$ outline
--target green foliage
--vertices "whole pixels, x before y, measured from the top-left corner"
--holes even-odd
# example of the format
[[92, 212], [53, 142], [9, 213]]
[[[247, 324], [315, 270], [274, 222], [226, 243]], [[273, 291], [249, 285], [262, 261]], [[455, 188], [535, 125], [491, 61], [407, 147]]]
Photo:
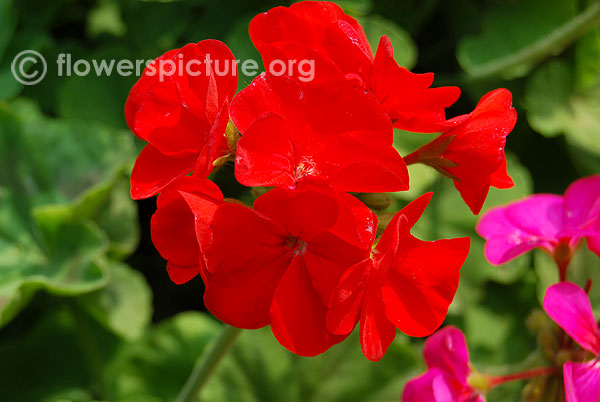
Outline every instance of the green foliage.
[[[473, 76], [482, 76], [496, 70], [496, 66], [508, 58], [514, 57], [528, 47], [540, 43], [551, 35], [574, 16], [575, 10], [574, 2], [570, 0], [558, 0], [553, 2], [551, 6], [544, 0], [526, 0], [517, 2], [499, 2], [498, 6], [491, 8], [484, 14], [481, 33], [476, 36], [463, 38], [458, 44], [457, 57], [463, 69]], [[498, 72], [504, 77], [511, 78], [525, 75], [531, 68], [533, 64], [543, 58], [544, 54], [536, 54], [531, 53], [522, 62]], [[562, 50], [559, 44], [550, 42], [553, 47], [548, 51], [555, 52]]]
[[[284, 3], [267, 1], [117, 0], [81, 1], [0, 0], [0, 388], [2, 401], [173, 401], [198, 357], [219, 331], [220, 324], [205, 313], [174, 313], [200, 304], [202, 288], [197, 281], [179, 288], [169, 283], [162, 261], [147, 240], [139, 247], [138, 206], [130, 199], [128, 174], [140, 145], [126, 129], [122, 107], [136, 76], [58, 76], [56, 60], [60, 53], [71, 53], [74, 60], [150, 60], [170, 49], [209, 38], [224, 40], [239, 60], [256, 60], [261, 71], [261, 60], [248, 35], [248, 21], [258, 13]], [[596, 1], [493, 0], [405, 1], [339, 0], [339, 4], [362, 23], [374, 52], [382, 35], [390, 36], [398, 63], [417, 72], [436, 72], [435, 85], [459, 85], [464, 91], [457, 105], [448, 111], [448, 117], [469, 112], [487, 89], [507, 86], [512, 92], [520, 121], [508, 140], [508, 169], [516, 184], [511, 190], [491, 190], [482, 212], [530, 194], [564, 188], [576, 177], [600, 172], [600, 7]], [[534, 252], [495, 268], [484, 259], [484, 242], [473, 230], [479, 218], [472, 215], [449, 180], [427, 166], [411, 165], [411, 190], [393, 195], [393, 205], [383, 213], [394, 212], [424, 192], [434, 191], [433, 201], [412, 233], [425, 240], [463, 236], [471, 237], [471, 248], [447, 322], [465, 330], [474, 364], [480, 371], [501, 374], [545, 363], [535, 351], [535, 337], [525, 329], [525, 318], [538, 307], [546, 287], [557, 280], [556, 269], [547, 254]], [[244, 331], [201, 394], [201, 401], [365, 401], [398, 400], [407, 379], [423, 371], [422, 342], [399, 335], [381, 363], [369, 363], [361, 354], [356, 334], [317, 358], [299, 358], [279, 346], [268, 329]], [[15, 81], [9, 68], [13, 57], [24, 48], [40, 51], [48, 61], [48, 74], [40, 84], [28, 88]], [[597, 257], [582, 246], [571, 266], [568, 277], [583, 286], [588, 277], [594, 282], [590, 294], [595, 309], [600, 305], [600, 264]], [[416, 134], [395, 130], [395, 146], [404, 156], [435, 138], [435, 134]], [[521, 400], [522, 383], [501, 386], [487, 396], [490, 402]], [[222, 171], [217, 178], [232, 196], [251, 198], [234, 185], [232, 172]], [[147, 232], [149, 204], [141, 204], [142, 228]], [[254, 77], [241, 75], [239, 89], [246, 87]], [[152, 317], [153, 303], [167, 314]], [[558, 179], [550, 172], [567, 172]]]
[[[283, 349], [276, 341], [268, 329], [243, 332], [232, 350], [225, 358], [201, 395], [201, 401], [222, 401], [226, 402], [249, 401], [257, 402], [282, 400], [291, 401], [341, 401], [394, 400], [401, 393], [403, 384], [407, 377], [412, 374], [418, 360], [418, 356], [404, 337], [399, 337], [390, 348], [388, 354], [378, 363], [372, 363], [363, 358], [356, 335], [317, 358], [300, 358]], [[126, 346], [111, 366], [110, 401], [171, 401], [176, 397], [188, 373], [192, 370], [196, 356], [200, 355], [219, 330], [220, 324], [203, 314], [185, 313], [160, 324], [150, 332], [140, 341]]]

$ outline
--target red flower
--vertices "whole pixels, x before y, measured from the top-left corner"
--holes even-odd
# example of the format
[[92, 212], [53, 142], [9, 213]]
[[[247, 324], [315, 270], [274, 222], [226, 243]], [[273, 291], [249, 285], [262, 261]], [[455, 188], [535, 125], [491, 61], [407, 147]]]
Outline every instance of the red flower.
[[206, 307], [219, 319], [236, 327], [254, 329], [270, 324], [274, 335], [282, 345], [298, 355], [312, 356], [323, 352], [346, 337], [332, 334], [326, 330], [325, 316], [332, 289], [347, 268], [366, 257], [375, 232], [375, 218], [371, 211], [355, 198], [345, 193], [335, 193], [329, 188], [311, 185], [303, 185], [294, 190], [274, 189], [255, 200], [254, 210], [238, 204], [224, 204], [217, 209], [212, 224], [212, 242], [205, 252], [207, 267], [210, 276], [204, 298]]
[[[193, 44], [189, 44], [180, 49], [171, 50], [158, 58], [146, 68], [142, 76], [132, 89], [125, 105], [126, 121], [131, 130], [140, 138], [148, 143], [139, 156], [133, 170], [131, 180], [131, 193], [134, 200], [154, 196], [172, 181], [193, 171], [200, 177], [207, 177], [213, 167], [213, 162], [230, 151], [224, 134], [229, 120], [229, 104], [237, 89], [237, 66], [233, 55], [226, 45], [216, 40], [206, 40]], [[228, 68], [227, 74], [215, 74], [215, 67], [221, 72]], [[206, 62], [206, 57], [210, 58], [211, 62]]]
[[387, 36], [381, 37], [375, 58], [360, 23], [343, 12], [341, 8], [333, 3], [322, 1], [297, 2], [289, 7], [277, 7], [257, 16], [251, 21], [249, 30], [251, 39], [263, 57], [264, 65], [268, 66], [275, 60], [295, 61], [294, 72], [302, 78], [301, 60], [315, 60], [313, 83], [330, 87], [335, 79], [350, 80], [375, 96], [389, 116], [395, 127], [410, 131], [425, 132], [443, 131], [445, 120], [445, 109], [454, 103], [460, 95], [459, 87], [430, 88], [433, 81], [433, 74], [415, 74], [400, 66], [394, 60], [391, 42]]
[[396, 327], [407, 335], [421, 337], [429, 335], [441, 325], [458, 287], [461, 267], [467, 257], [470, 243], [469, 238], [448, 239], [429, 242], [419, 240], [410, 234], [410, 230], [421, 216], [430, 200], [432, 192], [420, 197], [401, 210], [390, 222], [373, 252], [373, 256], [354, 265], [343, 275], [332, 295], [327, 316], [327, 327], [330, 332], [339, 335], [348, 335], [360, 319], [360, 339], [363, 352], [368, 359], [374, 361], [380, 360], [395, 337]]
[[272, 186], [292, 188], [306, 177], [320, 177], [340, 191], [363, 192], [380, 192], [408, 190], [408, 174], [404, 161], [393, 147], [393, 132], [389, 120], [372, 99], [363, 95], [364, 91], [347, 84], [338, 86], [330, 90], [304, 86], [290, 78], [262, 74], [254, 80], [250, 86], [239, 93], [234, 100], [231, 112], [232, 118], [242, 135], [238, 143], [235, 173], [239, 182], [247, 186]]
[[167, 270], [172, 281], [177, 284], [185, 283], [200, 273], [206, 282], [205, 266], [202, 251], [210, 237], [209, 225], [217, 208], [223, 201], [223, 196], [218, 186], [209, 180], [187, 176], [174, 180], [157, 198], [157, 210], [151, 220], [151, 234], [153, 243], [163, 258], [168, 259]]
[[517, 116], [512, 104], [512, 94], [506, 89], [497, 89], [483, 96], [472, 113], [454, 118], [450, 122], [459, 123], [456, 127], [444, 133], [434, 140], [406, 157], [405, 161], [409, 164], [418, 162], [430, 165], [442, 173], [454, 179], [454, 184], [464, 200], [474, 214], [479, 213], [487, 196], [490, 186], [502, 189], [513, 187], [513, 180], [507, 175], [504, 148], [507, 136], [515, 126]]

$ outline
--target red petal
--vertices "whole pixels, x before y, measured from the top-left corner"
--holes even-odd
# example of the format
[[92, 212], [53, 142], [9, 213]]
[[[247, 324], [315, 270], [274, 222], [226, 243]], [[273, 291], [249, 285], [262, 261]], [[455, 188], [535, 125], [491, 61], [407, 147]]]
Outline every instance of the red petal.
[[447, 167], [442, 164], [436, 166], [436, 161], [430, 162], [433, 166], [446, 171], [450, 176], [456, 178], [455, 185], [466, 203], [475, 214], [479, 212], [487, 196], [493, 178], [493, 184], [505, 189], [512, 182], [502, 169], [505, 161], [504, 148], [507, 136], [513, 128], [516, 122], [516, 113], [512, 106], [512, 95], [507, 89], [498, 89], [487, 94], [483, 97], [470, 115], [460, 117], [455, 120], [460, 124], [445, 133], [416, 152], [416, 154], [433, 154], [433, 149], [438, 149], [439, 142], [448, 142], [449, 137], [451, 140], [440, 157], [451, 162], [457, 166]]
[[[218, 187], [212, 182], [187, 176], [176, 180], [159, 195], [157, 202], [158, 208], [151, 220], [151, 232], [153, 243], [163, 258], [169, 261], [167, 268], [170, 276], [175, 283], [185, 283], [200, 272], [204, 275], [204, 260], [201, 255], [202, 249], [202, 239], [210, 222], [218, 204], [222, 202], [223, 198]], [[182, 189], [193, 193], [183, 193], [205, 203], [205, 209], [200, 213], [197, 209], [193, 212], [181, 193]]]
[[359, 319], [364, 295], [372, 269], [372, 259], [367, 259], [349, 268], [342, 277], [332, 294], [327, 315], [327, 328], [331, 333], [340, 335], [349, 334], [355, 327]]
[[131, 176], [131, 196], [135, 199], [141, 199], [151, 197], [157, 194], [171, 182], [177, 178], [185, 175], [191, 172], [196, 161], [196, 155], [190, 155], [179, 157], [168, 156], [161, 153], [151, 145], [146, 145], [136, 160]]
[[370, 285], [365, 296], [360, 318], [360, 338], [362, 350], [366, 358], [372, 361], [377, 361], [381, 359], [394, 339], [396, 334], [396, 329], [386, 316], [384, 312], [385, 307], [383, 303], [380, 288]]
[[[140, 78], [131, 89], [125, 104], [125, 115], [126, 121], [131, 131], [135, 133], [135, 115], [139, 109], [141, 104], [148, 95], [148, 93], [157, 82], [158, 82], [159, 78], [158, 74], [152, 74], [152, 67], [147, 66], [144, 70]], [[159, 61], [173, 58], [180, 49], [174, 49], [167, 52], [155, 60], [156, 63], [161, 62]]]
[[178, 285], [186, 283], [198, 275], [202, 273], [202, 269], [198, 266], [186, 266], [184, 267], [173, 264], [169, 262], [167, 265], [167, 271], [171, 281]]
[[433, 81], [433, 74], [415, 74], [398, 65], [393, 56], [393, 49], [388, 36], [382, 36], [377, 51], [373, 64], [371, 79], [371, 88], [394, 122], [394, 127], [409, 131], [424, 132], [439, 132], [445, 128], [445, 109], [454, 104], [460, 95], [460, 89], [456, 87], [450, 87], [430, 88]]
[[319, 170], [323, 176], [328, 178], [329, 183], [340, 191], [353, 192], [387, 192], [408, 190], [409, 184], [408, 171], [403, 159], [387, 140], [362, 132], [347, 132], [339, 135], [326, 137], [314, 157]]
[[469, 248], [469, 238], [462, 238], [425, 242], [405, 234], [400, 241], [401, 245], [387, 274], [382, 291], [387, 316], [394, 325], [403, 332], [411, 336], [427, 336], [437, 329], [442, 323], [456, 292], [460, 276], [460, 269], [468, 254]]
[[397, 213], [388, 224], [377, 245], [376, 250], [376, 255], [380, 255], [389, 254], [393, 256], [399, 244], [399, 236], [403, 236], [408, 234], [411, 228], [415, 225], [422, 215], [431, 200], [433, 193], [429, 192], [424, 194], [411, 202]]
[[237, 204], [223, 204], [218, 208], [213, 220], [213, 240], [205, 251], [207, 270], [211, 274], [204, 297], [206, 307], [219, 319], [231, 325], [242, 328], [259, 328], [269, 323], [269, 311], [275, 290], [282, 276], [287, 269], [292, 256], [285, 245], [285, 238], [276, 225], [253, 210]]
[[242, 184], [248, 186], [269, 186], [292, 187], [296, 184], [293, 146], [288, 135], [288, 127], [286, 122], [281, 116], [273, 114], [265, 114], [251, 125], [238, 142], [235, 171], [236, 179]]
[[276, 188], [259, 197], [254, 204], [255, 210], [265, 215], [278, 224], [290, 235], [305, 241], [309, 241], [335, 224], [338, 217], [338, 202], [333, 192], [329, 188], [300, 187], [294, 190]]
[[303, 356], [314, 356], [322, 353], [335, 344], [340, 342], [346, 337], [333, 335], [326, 330], [326, 307], [323, 303], [318, 293], [314, 288], [302, 257], [295, 257], [283, 276], [276, 290], [270, 312], [271, 329], [278, 341], [289, 350], [296, 354]]
[[512, 179], [508, 174], [507, 169], [507, 164], [506, 157], [504, 157], [500, 165], [496, 171], [492, 174], [491, 179], [491, 186], [500, 189], [506, 189], [511, 188], [515, 185]]

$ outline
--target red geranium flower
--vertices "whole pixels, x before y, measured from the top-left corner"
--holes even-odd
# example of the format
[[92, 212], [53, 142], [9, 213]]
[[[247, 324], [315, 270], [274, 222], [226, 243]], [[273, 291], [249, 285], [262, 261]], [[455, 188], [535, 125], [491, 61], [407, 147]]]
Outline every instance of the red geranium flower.
[[263, 73], [253, 81], [251, 85], [239, 93], [233, 101], [231, 115], [242, 136], [238, 143], [235, 173], [239, 182], [247, 186], [272, 186], [292, 188], [306, 177], [318, 177], [325, 180], [339, 191], [364, 192], [377, 192], [400, 191], [408, 189], [408, 174], [405, 163], [393, 146], [393, 132], [389, 120], [372, 99], [364, 95], [364, 91], [348, 84], [329, 89], [307, 87], [288, 77], [277, 77]]
[[393, 57], [393, 49], [388, 36], [381, 37], [375, 58], [361, 25], [353, 18], [345, 14], [340, 7], [333, 3], [324, 1], [306, 1], [293, 4], [289, 7], [277, 7], [255, 17], [250, 23], [250, 37], [262, 56], [265, 66], [269, 66], [274, 60], [295, 61], [291, 69], [302, 77], [301, 60], [315, 60], [313, 83], [330, 87], [336, 79], [350, 80], [375, 96], [389, 116], [395, 127], [410, 131], [425, 132], [443, 131], [446, 122], [445, 109], [454, 103], [460, 95], [460, 88], [453, 87], [430, 88], [434, 78], [433, 74], [415, 74], [398, 65]]
[[330, 332], [339, 335], [348, 335], [360, 319], [360, 339], [363, 352], [368, 359], [374, 361], [380, 360], [395, 337], [397, 328], [407, 335], [421, 337], [431, 334], [442, 324], [458, 287], [461, 267], [468, 255], [470, 242], [469, 238], [448, 239], [429, 242], [419, 240], [410, 234], [410, 230], [419, 219], [431, 199], [432, 193], [426, 193], [397, 213], [385, 230], [371, 257], [354, 265], [343, 275], [332, 295], [327, 316], [327, 326]]
[[[229, 118], [229, 104], [237, 89], [237, 66], [233, 55], [226, 45], [216, 40], [206, 40], [193, 44], [189, 44], [180, 49], [171, 50], [155, 60], [146, 68], [142, 76], [131, 90], [125, 106], [126, 121], [131, 130], [140, 138], [148, 143], [138, 157], [131, 176], [131, 194], [134, 199], [146, 198], [155, 195], [172, 181], [193, 171], [200, 177], [207, 177], [212, 170], [214, 161], [228, 153], [230, 149], [224, 136]], [[221, 73], [216, 75], [215, 68]]]
[[487, 196], [490, 186], [502, 189], [513, 187], [513, 182], [506, 172], [506, 160], [504, 150], [507, 135], [511, 132], [515, 125], [517, 116], [512, 104], [512, 94], [506, 89], [497, 89], [483, 96], [472, 113], [449, 120], [458, 124], [455, 128], [445, 132], [433, 141], [404, 158], [407, 164], [418, 163], [428, 164], [444, 174], [454, 179], [454, 184], [464, 200], [474, 214], [479, 213]]
[[175, 179], [157, 198], [157, 210], [151, 218], [151, 234], [153, 243], [163, 258], [168, 259], [167, 270], [172, 281], [177, 284], [185, 283], [199, 274], [206, 280], [205, 266], [202, 251], [210, 237], [209, 225], [217, 208], [223, 201], [223, 196], [218, 186], [209, 180], [188, 176]]
[[329, 188], [304, 184], [293, 190], [276, 188], [258, 198], [253, 209], [237, 204], [224, 204], [219, 207], [212, 222], [212, 240], [205, 253], [209, 278], [204, 298], [206, 307], [219, 319], [236, 327], [254, 329], [270, 324], [274, 335], [283, 346], [299, 355], [312, 356], [323, 352], [345, 338], [346, 334], [340, 336], [329, 333], [326, 328], [325, 316], [331, 292], [346, 269], [367, 256], [375, 231], [375, 218], [371, 211], [354, 197], [344, 193], [336, 193]]

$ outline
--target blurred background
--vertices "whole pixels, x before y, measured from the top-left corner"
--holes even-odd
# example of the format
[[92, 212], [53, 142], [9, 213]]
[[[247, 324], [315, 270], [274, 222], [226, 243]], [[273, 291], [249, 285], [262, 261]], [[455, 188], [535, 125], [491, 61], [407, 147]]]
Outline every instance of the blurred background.
[[[60, 53], [70, 53], [73, 60], [151, 60], [170, 49], [209, 38], [224, 40], [239, 60], [261, 60], [246, 34], [249, 20], [258, 13], [288, 2], [239, 0], [52, 0], [0, 0], [0, 401], [172, 401], [203, 350], [222, 325], [206, 312], [202, 304], [203, 284], [199, 277], [184, 285], [174, 285], [167, 276], [164, 262], [150, 241], [149, 220], [155, 209], [155, 199], [135, 202], [129, 198], [128, 174], [142, 145], [127, 129], [123, 115], [124, 100], [137, 77], [113, 75], [59, 76], [56, 61]], [[507, 143], [509, 172], [517, 185], [508, 191], [492, 189], [483, 210], [537, 192], [562, 193], [573, 179], [600, 172], [600, 3], [582, 0], [348, 0], [337, 2], [362, 23], [374, 49], [381, 35], [390, 36], [398, 62], [415, 72], [436, 72], [435, 85], [459, 85], [464, 93], [447, 116], [468, 113], [484, 93], [500, 86], [512, 90], [519, 120]], [[525, 325], [526, 318], [538, 305], [545, 285], [556, 280], [555, 268], [543, 254], [530, 254], [501, 267], [493, 267], [483, 258], [483, 242], [472, 230], [477, 222], [450, 183], [427, 167], [411, 166], [411, 191], [391, 195], [394, 204], [381, 215], [395, 211], [425, 191], [435, 190], [434, 200], [414, 233], [424, 239], [472, 235], [471, 253], [463, 269], [460, 288], [446, 322], [465, 330], [474, 364], [481, 371], [499, 374], [544, 361], [536, 347], [545, 341]], [[365, 360], [354, 337], [316, 358], [300, 358], [289, 353], [275, 341], [268, 329], [244, 332], [201, 395], [203, 401], [398, 401], [405, 381], [425, 369], [421, 356], [422, 340], [399, 335], [382, 362], [374, 364]], [[47, 76], [38, 84], [24, 87], [11, 74], [12, 59], [25, 48], [40, 52], [47, 61]], [[599, 280], [592, 290], [592, 303], [600, 302], [600, 263], [584, 251], [573, 264], [571, 278], [582, 281], [590, 272]], [[234, 182], [232, 167], [225, 167], [212, 177], [228, 196], [252, 201], [252, 192]], [[396, 145], [403, 155], [435, 137], [428, 135], [397, 132]], [[499, 387], [488, 396], [491, 401], [521, 401], [522, 382]], [[240, 90], [253, 79], [241, 76]]]

